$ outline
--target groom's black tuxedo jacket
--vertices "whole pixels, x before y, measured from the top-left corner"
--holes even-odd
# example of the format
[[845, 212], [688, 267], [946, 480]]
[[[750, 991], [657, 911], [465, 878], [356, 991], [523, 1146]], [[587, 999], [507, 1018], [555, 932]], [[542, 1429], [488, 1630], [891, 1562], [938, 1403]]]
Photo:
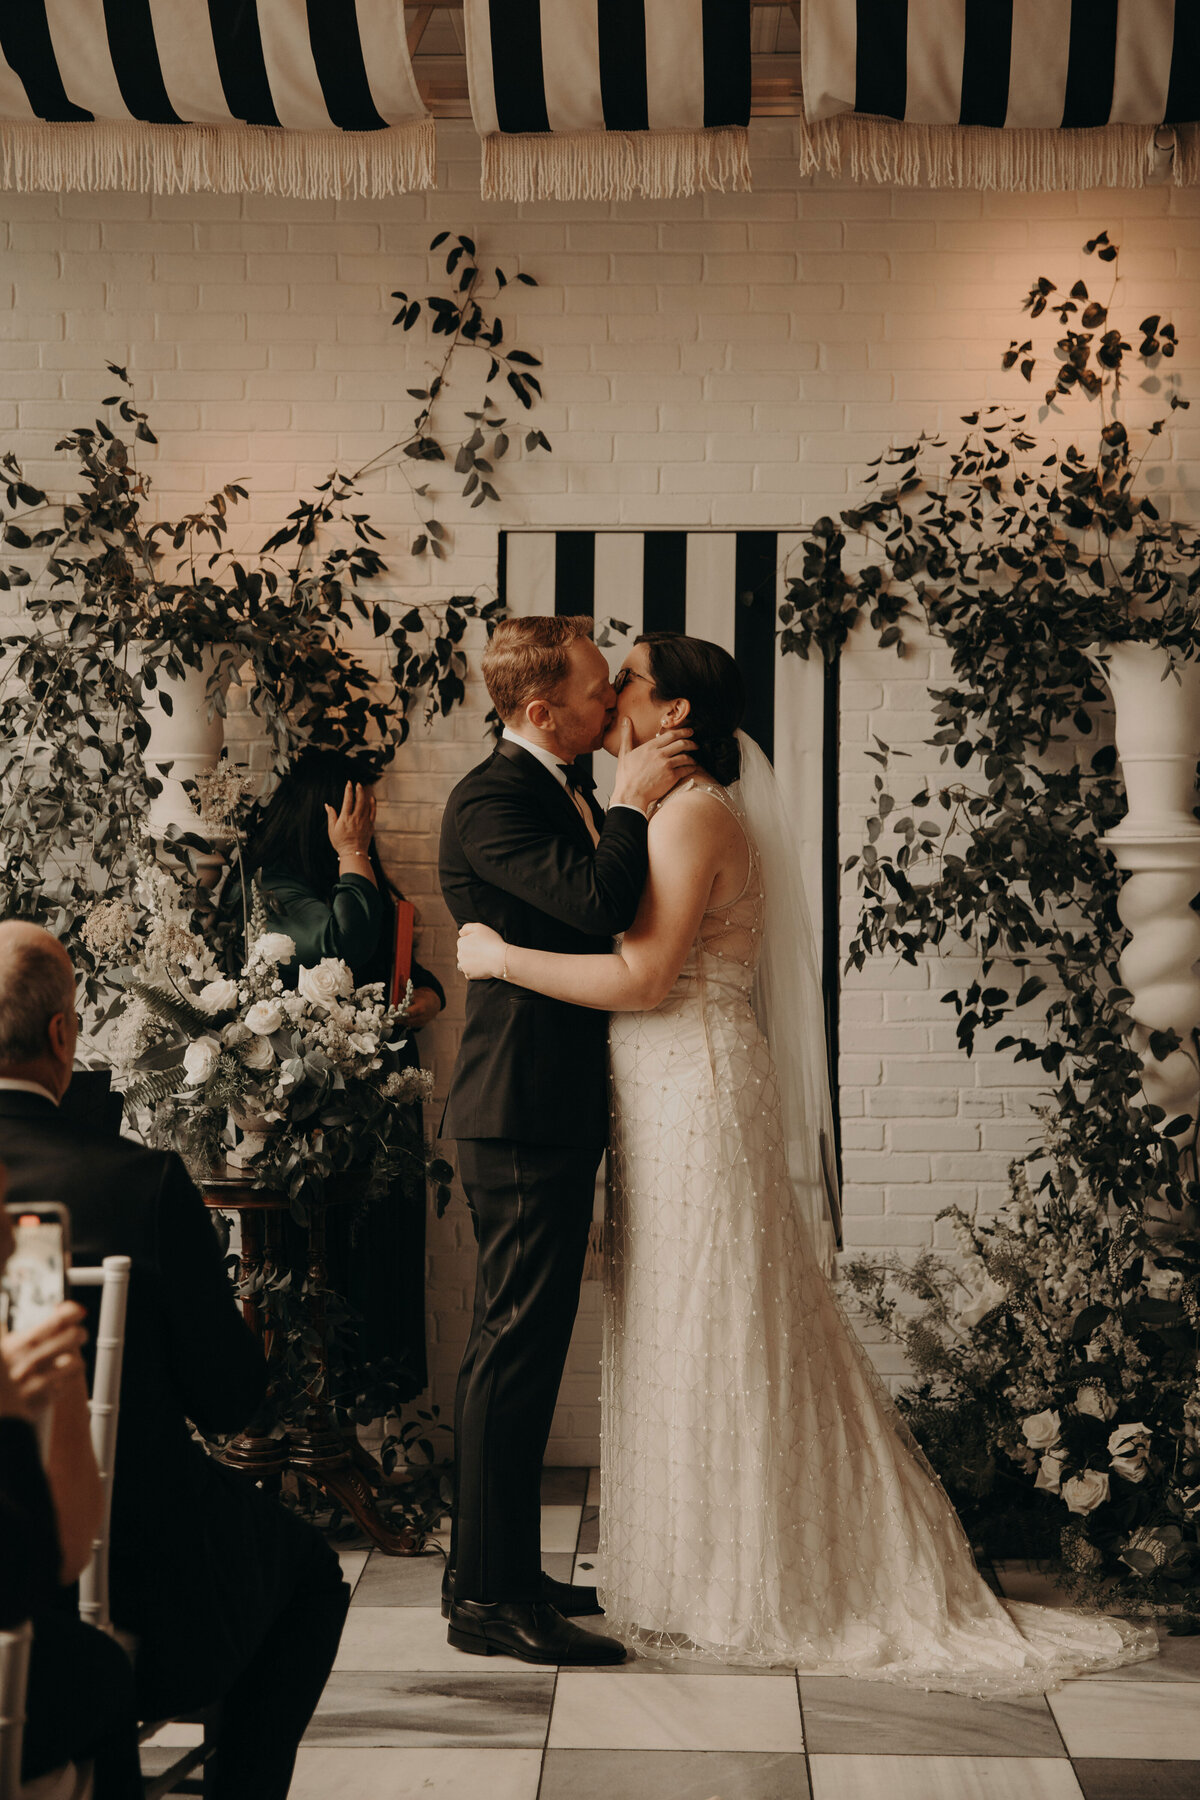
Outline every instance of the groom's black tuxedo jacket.
[[[597, 817], [601, 839], [595, 847], [570, 795], [536, 758], [508, 740], [502, 740], [491, 758], [469, 773], [452, 792], [442, 822], [439, 879], [455, 924], [477, 921], [495, 928], [510, 944], [569, 954], [606, 954], [614, 934], [632, 925], [647, 874], [647, 820], [624, 806]], [[475, 981], [468, 984], [465, 1029], [440, 1132], [457, 1139], [502, 1139], [552, 1145], [603, 1145], [607, 1139], [606, 1012], [556, 1001], [500, 981]]]

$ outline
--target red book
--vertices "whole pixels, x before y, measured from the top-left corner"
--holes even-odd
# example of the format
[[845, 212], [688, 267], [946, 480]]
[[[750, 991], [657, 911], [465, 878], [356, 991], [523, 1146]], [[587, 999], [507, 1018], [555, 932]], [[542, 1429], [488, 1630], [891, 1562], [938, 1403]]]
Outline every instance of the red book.
[[415, 910], [412, 903], [402, 900], [396, 903], [394, 953], [389, 998], [390, 1005], [394, 1007], [399, 1005], [404, 995], [411, 975]]

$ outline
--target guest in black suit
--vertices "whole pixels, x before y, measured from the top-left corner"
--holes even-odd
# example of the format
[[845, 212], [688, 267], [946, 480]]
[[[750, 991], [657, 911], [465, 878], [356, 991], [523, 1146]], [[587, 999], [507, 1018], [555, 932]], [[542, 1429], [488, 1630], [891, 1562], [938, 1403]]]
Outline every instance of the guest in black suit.
[[136, 1669], [140, 1717], [158, 1719], [222, 1700], [222, 1726], [207, 1790], [215, 1800], [284, 1800], [297, 1747], [332, 1666], [350, 1596], [336, 1557], [314, 1529], [207, 1454], [188, 1426], [213, 1434], [242, 1428], [263, 1398], [266, 1376], [261, 1352], [239, 1316], [207, 1210], [178, 1157], [72, 1124], [57, 1110], [71, 1078], [77, 1031], [73, 971], [61, 944], [33, 925], [0, 924], [0, 1156], [9, 1168], [11, 1201], [60, 1200], [70, 1207], [74, 1262], [86, 1267], [123, 1252], [132, 1262], [112, 1511], [111, 1598], [114, 1623], [138, 1637]]
[[[540, 1469], [578, 1303], [597, 1169], [607, 1138], [606, 1015], [496, 982], [470, 983], [464, 1034], [441, 1131], [458, 1141], [458, 1165], [479, 1245], [474, 1314], [456, 1394], [456, 1504], [446, 1600], [450, 1642], [477, 1655], [502, 1651], [532, 1662], [617, 1662], [624, 1658], [622, 1645], [572, 1626], [562, 1613], [599, 1612], [594, 1591], [552, 1582], [540, 1569]], [[688, 761], [690, 736], [676, 731], [621, 755], [608, 815], [591, 799], [591, 779], [575, 760], [597, 749], [615, 717], [615, 694], [586, 616], [508, 619], [497, 627], [483, 661], [484, 681], [506, 729], [495, 753], [454, 788], [444, 815], [439, 858], [442, 889], [455, 922], [485, 921], [511, 942], [560, 952], [604, 954], [635, 916], [647, 870], [647, 810], [679, 779]]]

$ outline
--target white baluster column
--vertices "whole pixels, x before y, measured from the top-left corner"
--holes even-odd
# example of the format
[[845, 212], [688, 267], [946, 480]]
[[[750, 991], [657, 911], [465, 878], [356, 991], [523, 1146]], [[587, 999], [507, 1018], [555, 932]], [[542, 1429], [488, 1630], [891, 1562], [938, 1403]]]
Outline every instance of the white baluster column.
[[[1121, 979], [1132, 995], [1130, 1010], [1138, 1029], [1134, 1040], [1143, 1054], [1143, 1092], [1168, 1118], [1200, 1111], [1200, 1076], [1191, 1034], [1200, 1026], [1200, 917], [1190, 904], [1200, 891], [1200, 821], [1195, 817], [1197, 760], [1200, 755], [1200, 663], [1178, 662], [1178, 674], [1164, 674], [1168, 653], [1152, 643], [1124, 643], [1104, 647], [1102, 667], [1116, 708], [1116, 741], [1129, 803], [1128, 814], [1103, 840], [1127, 876], [1118, 901], [1119, 915], [1132, 934], [1118, 964]], [[1149, 1033], [1166, 1029], [1178, 1033], [1184, 1045], [1161, 1062], [1149, 1053]]]
[[[142, 713], [151, 733], [143, 756], [148, 775], [163, 782], [161, 791], [151, 803], [147, 820], [152, 836], [161, 840], [171, 826], [182, 832], [203, 831], [199, 815], [182, 784], [210, 771], [220, 758], [224, 741], [224, 719], [218, 711], [209, 719], [208, 684], [217, 661], [218, 651], [205, 651], [200, 668], [186, 666], [181, 676], [168, 676], [160, 666], [155, 672], [156, 686], [144, 691]], [[211, 865], [214, 880], [221, 867], [222, 857], [208, 858], [192, 853], [196, 869]], [[170, 713], [162, 705], [162, 694], [169, 695]]]

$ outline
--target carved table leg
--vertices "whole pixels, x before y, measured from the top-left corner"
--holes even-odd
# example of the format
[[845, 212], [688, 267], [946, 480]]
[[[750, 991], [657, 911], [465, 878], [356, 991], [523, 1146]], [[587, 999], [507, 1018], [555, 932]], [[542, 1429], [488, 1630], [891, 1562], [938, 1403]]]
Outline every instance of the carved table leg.
[[[418, 1546], [414, 1533], [406, 1529], [397, 1530], [387, 1525], [378, 1511], [372, 1488], [383, 1484], [382, 1472], [360, 1445], [355, 1456], [334, 1423], [330, 1401], [324, 1292], [326, 1273], [325, 1208], [313, 1207], [308, 1226], [308, 1316], [319, 1349], [315, 1353], [316, 1369], [307, 1391], [304, 1426], [291, 1434], [289, 1466], [348, 1512], [378, 1547], [393, 1554], [413, 1554]], [[369, 1481], [364, 1470], [369, 1467], [373, 1481]]]

